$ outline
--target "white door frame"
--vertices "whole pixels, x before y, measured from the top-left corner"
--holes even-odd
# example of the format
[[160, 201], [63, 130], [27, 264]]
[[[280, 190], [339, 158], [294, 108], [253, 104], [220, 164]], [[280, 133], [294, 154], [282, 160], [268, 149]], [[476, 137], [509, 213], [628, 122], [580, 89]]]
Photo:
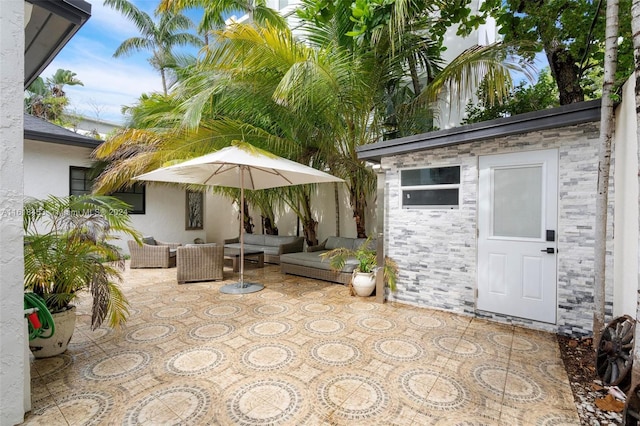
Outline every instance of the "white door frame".
[[[478, 162], [479, 177], [478, 186], [478, 273], [476, 306], [479, 310], [555, 324], [557, 313], [558, 170], [558, 150], [552, 149], [525, 152], [480, 156]], [[532, 177], [540, 181], [539, 194], [533, 195], [530, 203], [526, 195], [506, 210], [516, 212], [528, 204], [534, 205], [540, 210], [537, 215], [533, 208], [511, 214], [519, 214], [510, 226], [519, 228], [518, 222], [529, 224], [526, 236], [518, 235], [511, 236], [506, 232], [496, 229], [504, 226], [496, 227], [494, 205], [495, 188], [505, 187], [495, 182], [496, 172], [501, 180], [510, 171], [533, 171]], [[552, 242], [547, 229], [556, 232]], [[507, 187], [512, 180], [504, 180]], [[553, 252], [546, 253], [547, 248]]]

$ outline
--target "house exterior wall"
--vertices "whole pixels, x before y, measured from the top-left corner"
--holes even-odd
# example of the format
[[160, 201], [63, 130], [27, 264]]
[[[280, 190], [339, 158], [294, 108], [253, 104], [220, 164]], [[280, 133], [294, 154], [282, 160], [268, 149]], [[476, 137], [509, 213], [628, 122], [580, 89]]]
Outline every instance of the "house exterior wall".
[[[385, 250], [390, 257], [397, 261], [400, 269], [398, 292], [390, 295], [390, 300], [420, 306], [485, 317], [498, 321], [571, 335], [585, 335], [591, 333], [593, 305], [593, 275], [597, 144], [599, 135], [597, 122], [457, 145], [383, 158], [382, 167], [386, 172], [385, 205]], [[556, 325], [476, 311], [477, 264], [478, 156], [535, 150], [556, 148], [559, 153], [559, 178], [557, 284], [558, 307]], [[458, 210], [401, 209], [399, 169], [415, 167], [461, 165], [461, 204]], [[611, 311], [612, 288], [608, 287], [607, 310]], [[611, 256], [608, 256], [608, 270], [611, 265]], [[613, 249], [610, 241], [608, 249]]]
[[70, 146], [30, 140], [24, 140], [24, 193], [26, 197], [44, 198], [49, 195], [64, 196], [69, 195], [69, 166], [90, 167], [91, 163], [89, 159], [92, 149], [74, 146]]
[[24, 84], [24, 21], [25, 3], [21, 1], [0, 1], [0, 49], [2, 59], [0, 63], [0, 123], [0, 188], [0, 204], [3, 210], [10, 214], [3, 215], [0, 221], [0, 242], [3, 254], [0, 260], [0, 273], [2, 280], [0, 287], [0, 425], [5, 426], [22, 423], [24, 412], [30, 408], [29, 363], [23, 306], [23, 276], [24, 272], [23, 253], [22, 216], [17, 214], [22, 209], [23, 191], [22, 149], [23, 143], [23, 117], [22, 108]]
[[638, 155], [637, 122], [635, 100], [635, 78], [633, 73], [623, 88], [622, 101], [616, 111], [616, 120], [614, 148], [617, 160], [615, 171], [616, 190], [620, 194], [625, 194], [615, 199], [614, 258], [614, 316], [629, 315], [635, 318], [636, 312], [638, 284], [640, 233], [638, 222], [639, 213], [638, 204], [639, 196], [638, 173], [639, 168]]
[[[228, 198], [215, 194], [209, 194], [206, 199], [207, 225], [206, 241], [221, 243], [226, 239], [238, 237], [239, 227], [238, 221], [239, 211], [237, 206], [230, 202]], [[316, 190], [311, 199], [311, 206], [314, 217], [318, 222], [317, 231], [317, 237], [320, 243], [328, 237], [337, 235], [334, 184], [321, 184], [316, 186]], [[355, 222], [349, 201], [349, 194], [344, 184], [338, 184], [338, 201], [340, 205], [339, 219], [340, 235], [347, 237], [356, 237], [356, 232]], [[286, 206], [276, 214], [276, 225], [279, 231], [279, 235], [298, 235], [297, 216]], [[375, 214], [375, 202], [371, 200], [366, 216], [366, 227], [368, 235], [374, 235], [376, 223]], [[250, 214], [253, 220], [254, 226], [253, 232], [257, 234], [263, 233], [260, 212], [250, 207]], [[302, 226], [300, 226], [300, 236], [303, 236]]]
[[[27, 140], [24, 144], [24, 195], [39, 198], [44, 198], [51, 194], [59, 196], [69, 196], [69, 166], [90, 167], [91, 163], [89, 156], [92, 150], [87, 148]], [[133, 227], [145, 235], [151, 235], [162, 241], [192, 243], [195, 238], [205, 238], [206, 230], [185, 230], [186, 210], [186, 199], [185, 190], [176, 186], [149, 184], [146, 189], [145, 202], [145, 214], [134, 214], [130, 215]], [[123, 249], [124, 253], [128, 254], [127, 237], [122, 235], [120, 239], [113, 242]], [[205, 205], [204, 227], [207, 227], [206, 210]]]

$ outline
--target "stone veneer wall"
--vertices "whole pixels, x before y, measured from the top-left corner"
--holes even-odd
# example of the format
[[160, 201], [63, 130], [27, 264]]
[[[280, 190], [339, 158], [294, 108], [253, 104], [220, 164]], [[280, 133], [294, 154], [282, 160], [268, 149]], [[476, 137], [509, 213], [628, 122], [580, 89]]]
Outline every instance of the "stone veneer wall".
[[[404, 303], [489, 318], [497, 321], [575, 336], [591, 334], [593, 305], [593, 276], [595, 205], [597, 173], [597, 149], [599, 134], [598, 122], [445, 147], [383, 158], [381, 167], [386, 170], [385, 221], [385, 248], [388, 255], [398, 262], [400, 273], [397, 293], [389, 295], [389, 300]], [[558, 277], [557, 290], [558, 299], [557, 324], [549, 324], [475, 310], [475, 290], [477, 286], [477, 222], [478, 156], [536, 150], [559, 149], [558, 253], [557, 258]], [[400, 168], [448, 166], [461, 165], [461, 207], [456, 210], [402, 209], [400, 197]], [[611, 278], [607, 274], [607, 312], [610, 317], [612, 299]], [[607, 268], [611, 271], [611, 251], [613, 244], [609, 241]], [[613, 214], [610, 206], [609, 223], [610, 230]], [[610, 193], [610, 205], [613, 206], [613, 192]]]

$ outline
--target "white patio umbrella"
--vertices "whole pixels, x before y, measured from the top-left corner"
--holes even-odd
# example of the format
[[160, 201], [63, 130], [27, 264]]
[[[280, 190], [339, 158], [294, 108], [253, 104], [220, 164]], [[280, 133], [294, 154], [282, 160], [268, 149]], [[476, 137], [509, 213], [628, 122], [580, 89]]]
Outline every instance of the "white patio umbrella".
[[[334, 182], [344, 182], [341, 179], [313, 168], [274, 155], [245, 143], [238, 144], [177, 164], [157, 169], [133, 178], [138, 180], [181, 183], [241, 188], [241, 221], [244, 217], [244, 189], [262, 189], [303, 184]], [[263, 286], [257, 283], [244, 283], [244, 226], [241, 226], [240, 239], [240, 278], [238, 283], [221, 287], [221, 291], [225, 293], [249, 293], [261, 290]]]

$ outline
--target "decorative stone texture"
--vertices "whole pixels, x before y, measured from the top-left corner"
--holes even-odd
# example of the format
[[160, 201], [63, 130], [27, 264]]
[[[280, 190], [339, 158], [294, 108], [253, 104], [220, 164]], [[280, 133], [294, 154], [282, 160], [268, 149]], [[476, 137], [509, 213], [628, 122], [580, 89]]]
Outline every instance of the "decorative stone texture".
[[[502, 322], [571, 335], [591, 334], [593, 303], [593, 281], [595, 202], [597, 175], [597, 149], [599, 134], [599, 123], [588, 123], [578, 125], [468, 143], [383, 158], [382, 167], [386, 170], [385, 219], [385, 248], [388, 255], [399, 263], [398, 293], [390, 295], [390, 300], [404, 303], [493, 319]], [[475, 291], [477, 284], [477, 248], [478, 156], [530, 151], [543, 149], [559, 149], [559, 179], [557, 281], [558, 308], [556, 324], [543, 323], [476, 310]], [[400, 170], [407, 168], [450, 166], [461, 165], [461, 206], [457, 210], [402, 209], [400, 195]], [[609, 235], [612, 235], [613, 201], [613, 160], [610, 187]], [[610, 318], [612, 304], [612, 279], [607, 273], [607, 313]], [[613, 243], [608, 241], [607, 271], [611, 272]]]
[[3, 254], [0, 260], [0, 273], [2, 280], [0, 291], [0, 423], [2, 426], [22, 423], [25, 405], [29, 399], [28, 388], [25, 393], [25, 379], [29, 377], [29, 366], [25, 365], [26, 337], [24, 332], [23, 299], [23, 265], [22, 226], [23, 180], [22, 158], [23, 152], [23, 104], [24, 76], [24, 15], [25, 1], [0, 1], [0, 142], [0, 242]]

